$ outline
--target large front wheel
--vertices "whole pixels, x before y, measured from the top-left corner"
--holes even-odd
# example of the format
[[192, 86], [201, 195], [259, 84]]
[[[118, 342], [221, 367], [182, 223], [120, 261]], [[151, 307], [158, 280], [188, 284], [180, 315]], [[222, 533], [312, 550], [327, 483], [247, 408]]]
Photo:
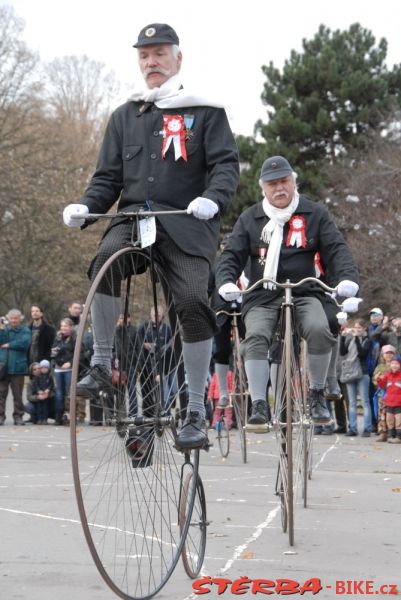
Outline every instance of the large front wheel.
[[280, 497], [282, 512], [283, 530], [287, 531], [290, 545], [294, 545], [295, 531], [295, 510], [298, 499], [298, 494], [302, 496], [305, 507], [307, 499], [308, 467], [310, 460], [309, 456], [311, 433], [311, 427], [306, 404], [306, 394], [300, 360], [300, 352], [298, 338], [294, 330], [293, 314], [290, 306], [285, 306], [284, 311], [282, 352], [275, 389], [274, 428], [278, 444], [279, 460], [278, 475], [276, 485], [276, 494]]
[[[199, 451], [192, 452], [192, 467], [189, 454], [184, 455], [175, 448], [175, 412], [185, 403], [186, 391], [179, 324], [173, 305], [171, 292], [160, 267], [143, 251], [126, 248], [119, 251], [105, 263], [93, 282], [86, 301], [76, 342], [71, 393], [71, 439], [73, 475], [79, 511], [86, 540], [95, 563], [104, 580], [117, 596], [126, 600], [150, 598], [160, 590], [171, 575], [179, 559], [190, 522], [192, 508], [197, 490]], [[98, 390], [86, 398], [77, 394], [77, 381], [82, 375], [82, 363], [90, 352], [92, 325], [90, 316], [92, 312], [104, 332], [110, 322], [115, 330], [113, 353], [115, 370], [113, 379], [105, 376]], [[150, 313], [155, 308], [160, 317], [164, 312], [163, 329], [155, 338], [151, 329], [161, 323], [151, 324]], [[184, 521], [180, 516], [180, 501], [185, 483], [187, 510]], [[185, 474], [188, 467], [193, 476], [188, 484]], [[105, 309], [103, 314], [99, 312], [102, 302]]]

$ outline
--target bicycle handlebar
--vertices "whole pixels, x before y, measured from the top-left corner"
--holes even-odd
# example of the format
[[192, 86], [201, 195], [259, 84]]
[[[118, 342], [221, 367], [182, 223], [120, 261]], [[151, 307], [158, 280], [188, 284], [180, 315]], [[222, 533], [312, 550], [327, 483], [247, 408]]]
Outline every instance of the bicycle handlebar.
[[336, 288], [332, 288], [327, 285], [319, 279], [314, 277], [307, 277], [295, 283], [291, 283], [288, 279], [285, 283], [279, 283], [274, 280], [270, 278], [263, 278], [257, 281], [245, 290], [239, 292], [244, 295], [252, 291], [265, 283], [272, 283], [277, 287], [283, 289], [290, 289], [298, 287], [306, 283], [311, 282], [318, 284], [321, 288], [327, 292], [331, 293], [336, 292]]
[[186, 209], [181, 209], [177, 210], [155, 211], [145, 211], [141, 210], [137, 211], [125, 212], [124, 211], [115, 213], [103, 214], [89, 213], [85, 215], [71, 215], [72, 218], [81, 219], [111, 219], [116, 218], [121, 216], [130, 218], [154, 216], [170, 214], [188, 214]]
[[215, 313], [216, 315], [216, 317], [222, 314], [223, 314], [230, 317], [237, 316], [237, 317], [242, 316], [242, 313], [240, 312], [233, 312], [225, 310], [220, 310]]

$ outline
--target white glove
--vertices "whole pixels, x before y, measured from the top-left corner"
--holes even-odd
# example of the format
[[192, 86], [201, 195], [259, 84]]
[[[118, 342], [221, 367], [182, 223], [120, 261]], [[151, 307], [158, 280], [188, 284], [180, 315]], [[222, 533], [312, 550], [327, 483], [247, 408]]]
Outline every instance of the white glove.
[[358, 293], [359, 287], [356, 283], [349, 280], [343, 280], [338, 284], [336, 289], [339, 296], [346, 297], [354, 297]]
[[70, 204], [64, 208], [63, 215], [63, 220], [65, 225], [69, 227], [79, 227], [85, 224], [85, 218], [89, 211], [88, 207], [82, 204], [74, 203], [75, 204]]
[[231, 301], [238, 301], [242, 297], [241, 292], [237, 285], [233, 283], [225, 283], [219, 288], [218, 292], [221, 297], [225, 300], [230, 302]]
[[340, 325], [344, 325], [347, 321], [348, 320], [348, 316], [346, 312], [340, 311], [342, 312], [338, 312], [336, 315], [338, 322]]
[[347, 313], [354, 313], [358, 311], [359, 309], [359, 303], [363, 301], [361, 298], [352, 297], [345, 299], [342, 303], [342, 310], [346, 312]]
[[218, 205], [213, 201], [203, 197], [198, 197], [191, 201], [187, 208], [187, 213], [192, 214], [197, 218], [203, 220], [207, 220], [213, 218], [217, 212], [218, 213], [219, 209]]

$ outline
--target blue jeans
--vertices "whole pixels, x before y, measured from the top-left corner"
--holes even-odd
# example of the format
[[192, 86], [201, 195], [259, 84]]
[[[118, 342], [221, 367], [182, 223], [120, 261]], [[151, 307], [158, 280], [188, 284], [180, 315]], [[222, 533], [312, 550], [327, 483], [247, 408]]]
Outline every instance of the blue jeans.
[[33, 403], [34, 408], [34, 412], [33, 416], [36, 422], [41, 421], [46, 421], [48, 417], [48, 400], [46, 399], [47, 400], [37, 401]]
[[357, 434], [357, 395], [358, 393], [362, 401], [364, 424], [364, 432], [372, 432], [372, 416], [369, 395], [369, 383], [370, 379], [368, 374], [364, 374], [362, 378], [354, 382], [346, 384], [349, 403], [349, 429]]
[[71, 378], [72, 372], [70, 369], [65, 371], [55, 371], [54, 375], [55, 375], [56, 390], [55, 397], [55, 411], [60, 414], [64, 411], [65, 403], [65, 398], [69, 397], [70, 395]]

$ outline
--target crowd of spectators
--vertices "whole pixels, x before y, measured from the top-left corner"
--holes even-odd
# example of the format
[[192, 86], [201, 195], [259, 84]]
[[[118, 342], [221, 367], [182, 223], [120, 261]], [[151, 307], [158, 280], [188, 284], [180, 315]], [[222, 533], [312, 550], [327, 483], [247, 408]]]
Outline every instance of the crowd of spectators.
[[[376, 307], [369, 312], [369, 322], [357, 318], [339, 325], [338, 346], [334, 354], [334, 376], [327, 386], [327, 406], [333, 416], [333, 424], [321, 426], [315, 425], [315, 434], [329, 435], [336, 433], [352, 437], [359, 435], [369, 437], [375, 433], [379, 442], [401, 443], [401, 317], [386, 316], [380, 308]], [[48, 323], [40, 306], [32, 305], [30, 323], [25, 326], [22, 312], [13, 308], [0, 321], [0, 426], [6, 421], [5, 407], [9, 390], [12, 396], [14, 425], [23, 425], [27, 422], [42, 425], [52, 420], [56, 425], [68, 424], [69, 400], [73, 357], [77, 330], [82, 310], [81, 303], [73, 301], [69, 306], [57, 329]], [[148, 361], [139, 374], [139, 382], [145, 393], [149, 374], [145, 367], [150, 365], [155, 341], [156, 318], [153, 309], [149, 319], [138, 325], [131, 324], [130, 317], [122, 336], [123, 322], [121, 316], [116, 325], [114, 371], [119, 373], [119, 364], [124, 353], [123, 345], [132, 338], [137, 346], [141, 331], [144, 348], [135, 350]], [[222, 410], [227, 411], [227, 421], [230, 427], [235, 425], [231, 407], [221, 408], [219, 402], [218, 379], [212, 365], [208, 386], [204, 397], [209, 400], [211, 425], [217, 421]], [[136, 389], [138, 373], [132, 366], [125, 375], [129, 398], [129, 413], [133, 414], [137, 409]], [[89, 367], [93, 341], [89, 327], [86, 332], [80, 362], [81, 374]], [[163, 342], [167, 348], [172, 332], [164, 318], [163, 310], [159, 309], [158, 320]], [[164, 401], [166, 407], [172, 406], [177, 388], [176, 382], [166, 380], [164, 388], [169, 395]], [[232, 372], [228, 370], [227, 388], [229, 393], [232, 386]], [[358, 430], [358, 415], [361, 411], [362, 429]], [[78, 417], [82, 422], [85, 417], [85, 406]], [[24, 420], [25, 412], [30, 417]], [[165, 377], [172, 377], [170, 372]]]

